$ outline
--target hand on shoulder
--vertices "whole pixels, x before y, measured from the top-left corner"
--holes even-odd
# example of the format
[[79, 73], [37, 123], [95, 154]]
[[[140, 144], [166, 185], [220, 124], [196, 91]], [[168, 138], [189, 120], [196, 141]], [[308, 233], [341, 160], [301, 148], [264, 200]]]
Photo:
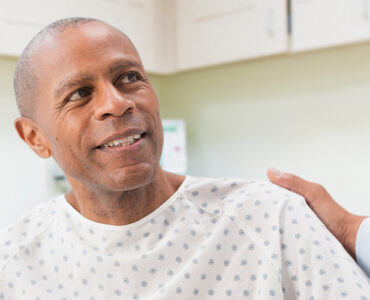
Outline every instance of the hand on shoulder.
[[333, 235], [338, 239], [353, 258], [356, 258], [355, 251], [356, 238], [357, 232], [361, 223], [366, 217], [354, 215], [347, 211], [334, 200], [324, 187], [319, 184], [305, 180], [295, 175], [281, 172], [275, 169], [271, 168], [266, 172], [271, 182], [287, 189], [303, 196], [310, 207]]

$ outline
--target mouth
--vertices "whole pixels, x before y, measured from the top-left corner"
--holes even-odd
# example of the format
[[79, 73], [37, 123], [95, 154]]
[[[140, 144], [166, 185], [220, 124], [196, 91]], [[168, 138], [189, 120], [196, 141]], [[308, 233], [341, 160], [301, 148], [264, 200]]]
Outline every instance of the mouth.
[[144, 138], [146, 134], [145, 132], [140, 134], [135, 134], [130, 136], [119, 139], [115, 139], [99, 146], [96, 148], [101, 149], [111, 149], [118, 148], [127, 147], [140, 141], [140, 139]]

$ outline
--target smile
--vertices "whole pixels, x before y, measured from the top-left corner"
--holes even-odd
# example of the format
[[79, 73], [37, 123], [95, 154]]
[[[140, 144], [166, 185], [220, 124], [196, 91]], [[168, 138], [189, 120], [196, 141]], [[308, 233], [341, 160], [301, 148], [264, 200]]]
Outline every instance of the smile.
[[134, 135], [120, 139], [113, 140], [100, 146], [100, 148], [111, 148], [129, 146], [137, 141], [141, 138], [142, 138], [144, 134], [136, 134]]

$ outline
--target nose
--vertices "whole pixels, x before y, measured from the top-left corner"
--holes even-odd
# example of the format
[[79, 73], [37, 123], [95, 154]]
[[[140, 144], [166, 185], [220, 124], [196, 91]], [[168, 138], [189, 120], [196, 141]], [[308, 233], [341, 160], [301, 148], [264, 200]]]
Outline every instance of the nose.
[[96, 100], [94, 110], [95, 119], [102, 120], [110, 116], [117, 117], [123, 116], [126, 113], [134, 111], [136, 107], [135, 103], [127, 97], [125, 96], [111, 84], [108, 83], [101, 87]]

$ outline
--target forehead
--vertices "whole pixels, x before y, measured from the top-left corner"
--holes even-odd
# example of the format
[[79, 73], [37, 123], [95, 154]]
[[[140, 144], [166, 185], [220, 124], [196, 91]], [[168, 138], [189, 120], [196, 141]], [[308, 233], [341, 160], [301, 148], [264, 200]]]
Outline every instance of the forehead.
[[43, 82], [47, 81], [49, 87], [55, 86], [61, 80], [65, 77], [69, 77], [80, 74], [96, 73], [113, 67], [115, 62], [121, 62], [133, 63], [137, 65], [142, 66], [140, 58], [135, 48], [129, 40], [120, 32], [111, 26], [97, 22], [90, 22], [74, 27], [67, 28], [61, 32], [51, 36], [46, 37], [40, 44], [34, 55], [34, 63], [38, 78]]

